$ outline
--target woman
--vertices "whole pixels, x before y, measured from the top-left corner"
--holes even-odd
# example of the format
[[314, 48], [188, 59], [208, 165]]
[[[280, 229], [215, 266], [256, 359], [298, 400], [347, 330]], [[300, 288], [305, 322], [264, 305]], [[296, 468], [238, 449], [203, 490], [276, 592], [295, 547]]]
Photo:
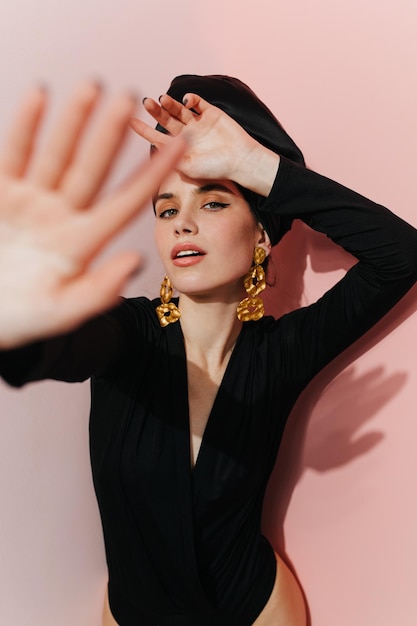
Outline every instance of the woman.
[[[301, 392], [318, 371], [374, 324], [414, 284], [417, 274], [417, 231], [385, 209], [304, 167], [301, 153], [269, 111], [244, 84], [231, 78], [185, 76], [176, 78], [160, 104], [147, 98], [144, 106], [160, 125], [156, 130], [137, 120], [131, 125], [157, 149], [186, 133], [190, 145], [177, 167], [160, 186], [154, 198], [156, 243], [167, 273], [161, 288], [161, 299], [134, 298], [78, 327], [75, 331], [3, 355], [0, 367], [3, 376], [13, 385], [45, 377], [74, 381], [92, 376], [90, 439], [94, 482], [102, 519], [109, 572], [109, 605], [105, 611], [106, 624], [132, 625], [208, 625], [304, 626], [306, 620], [301, 591], [290, 571], [261, 534], [260, 521], [264, 493], [289, 412]], [[357, 257], [359, 262], [315, 304], [275, 320], [264, 316], [259, 298], [264, 284], [262, 263], [296, 217], [324, 233]], [[179, 299], [172, 299], [170, 280], [179, 292]]]

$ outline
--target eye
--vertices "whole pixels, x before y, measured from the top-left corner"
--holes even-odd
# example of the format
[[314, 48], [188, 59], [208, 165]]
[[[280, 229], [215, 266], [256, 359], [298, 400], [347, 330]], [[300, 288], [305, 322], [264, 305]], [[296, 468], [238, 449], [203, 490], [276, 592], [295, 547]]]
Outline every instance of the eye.
[[229, 203], [224, 203], [216, 201], [212, 201], [207, 203], [201, 208], [207, 208], [214, 211], [223, 209], [229, 206]]
[[170, 208], [162, 211], [158, 214], [158, 217], [162, 219], [168, 219], [175, 216], [178, 212], [178, 210], [174, 208]]

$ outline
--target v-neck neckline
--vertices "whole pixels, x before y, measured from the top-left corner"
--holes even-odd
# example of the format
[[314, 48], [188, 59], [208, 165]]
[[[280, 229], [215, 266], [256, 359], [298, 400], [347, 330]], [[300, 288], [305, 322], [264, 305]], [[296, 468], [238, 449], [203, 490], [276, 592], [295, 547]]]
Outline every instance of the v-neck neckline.
[[187, 461], [191, 477], [195, 477], [199, 470], [199, 468], [204, 461], [207, 435], [207, 432], [212, 429], [216, 411], [216, 407], [222, 394], [224, 386], [236, 356], [245, 328], [244, 323], [237, 337], [224, 372], [213, 401], [202, 436], [197, 456], [192, 466], [191, 460], [192, 456], [191, 451], [192, 442], [188, 388], [188, 379], [187, 358], [185, 340], [182, 329], [181, 324], [179, 319], [179, 323], [174, 325], [178, 329], [181, 342], [183, 361], [183, 379], [185, 382], [185, 395], [184, 400], [185, 414], [184, 418], [186, 431], [188, 439], [188, 448]]

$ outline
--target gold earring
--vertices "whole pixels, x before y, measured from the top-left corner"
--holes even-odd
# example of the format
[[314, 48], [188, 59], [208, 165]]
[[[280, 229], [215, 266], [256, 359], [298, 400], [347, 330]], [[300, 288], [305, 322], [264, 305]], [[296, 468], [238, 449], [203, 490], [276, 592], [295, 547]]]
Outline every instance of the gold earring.
[[161, 304], [156, 309], [161, 327], [165, 327], [170, 324], [176, 322], [180, 317], [180, 312], [176, 305], [170, 301], [172, 296], [173, 290], [168, 276], [166, 276], [162, 282], [160, 292]]
[[243, 322], [250, 321], [255, 321], [261, 319], [264, 314], [264, 305], [262, 299], [258, 297], [260, 292], [266, 288], [265, 272], [261, 264], [262, 264], [266, 257], [266, 253], [264, 249], [260, 247], [255, 247], [253, 258], [254, 264], [245, 276], [244, 281], [244, 286], [248, 296], [241, 301], [237, 307], [237, 316], [239, 320]]

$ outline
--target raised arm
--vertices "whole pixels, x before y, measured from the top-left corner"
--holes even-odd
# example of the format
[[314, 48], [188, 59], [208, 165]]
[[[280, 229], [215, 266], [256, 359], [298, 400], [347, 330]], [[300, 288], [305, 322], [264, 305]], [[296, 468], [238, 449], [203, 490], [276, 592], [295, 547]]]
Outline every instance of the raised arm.
[[291, 219], [300, 218], [314, 230], [323, 233], [359, 260], [337, 284], [323, 295], [316, 303], [284, 316], [277, 324], [277, 331], [283, 352], [290, 355], [285, 367], [289, 385], [296, 381], [304, 386], [314, 375], [343, 350], [361, 336], [386, 314], [417, 281], [417, 230], [386, 208], [323, 176], [282, 158], [278, 174], [270, 194], [260, 209]]
[[141, 260], [137, 252], [122, 252], [97, 267], [91, 267], [92, 262], [105, 246], [139, 211], [177, 161], [185, 148], [182, 139], [172, 143], [156, 157], [142, 166], [112, 194], [104, 197], [98, 196], [122, 146], [128, 125], [136, 106], [132, 96], [120, 95], [111, 102], [91, 130], [90, 121], [98, 106], [101, 94], [100, 88], [91, 82], [79, 86], [66, 106], [42, 149], [35, 149], [39, 130], [46, 113], [48, 94], [42, 89], [34, 89], [25, 97], [10, 128], [0, 162], [0, 350], [6, 350], [40, 339], [63, 333], [75, 328], [91, 317], [116, 305], [121, 289]]
[[286, 358], [285, 370], [289, 385], [304, 386], [322, 367], [376, 323], [407, 291], [417, 280], [417, 231], [390, 211], [333, 181], [277, 155], [258, 143], [224, 112], [193, 94], [186, 94], [183, 105], [166, 95], [162, 96], [159, 103], [147, 98], [144, 103], [146, 109], [170, 134], [166, 135], [139, 121], [133, 123], [133, 128], [143, 137], [158, 147], [170, 142], [175, 135], [188, 134], [191, 147], [178, 165], [186, 175], [198, 178], [228, 178], [266, 198], [258, 209], [290, 222], [298, 217], [312, 228], [323, 233], [354, 255], [359, 261], [335, 287], [327, 292], [317, 303], [288, 315], [274, 325], [278, 343]]

